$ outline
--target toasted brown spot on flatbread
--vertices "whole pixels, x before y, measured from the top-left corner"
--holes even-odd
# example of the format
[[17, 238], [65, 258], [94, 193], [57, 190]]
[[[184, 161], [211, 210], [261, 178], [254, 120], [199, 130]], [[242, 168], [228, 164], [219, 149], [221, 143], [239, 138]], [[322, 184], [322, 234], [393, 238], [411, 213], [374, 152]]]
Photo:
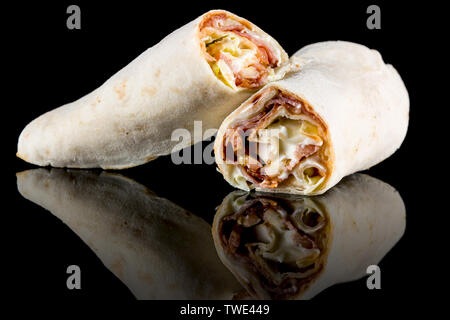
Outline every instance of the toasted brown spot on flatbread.
[[122, 83], [118, 84], [117, 83], [114, 87], [114, 91], [117, 93], [119, 100], [122, 100], [124, 97], [126, 93], [126, 80], [123, 80]]
[[176, 93], [181, 93], [181, 90], [177, 87], [171, 87], [170, 90], [175, 92]]
[[122, 280], [124, 277], [124, 271], [123, 258], [120, 258], [118, 259], [112, 263], [110, 268], [118, 277], [118, 278]]
[[146, 95], [153, 96], [157, 91], [158, 90], [154, 87], [144, 87], [143, 89], [142, 87], [141, 93], [142, 95]]
[[142, 281], [143, 281], [147, 284], [149, 284], [153, 282], [153, 278], [150, 273], [146, 273], [138, 272], [137, 274], [139, 279]]

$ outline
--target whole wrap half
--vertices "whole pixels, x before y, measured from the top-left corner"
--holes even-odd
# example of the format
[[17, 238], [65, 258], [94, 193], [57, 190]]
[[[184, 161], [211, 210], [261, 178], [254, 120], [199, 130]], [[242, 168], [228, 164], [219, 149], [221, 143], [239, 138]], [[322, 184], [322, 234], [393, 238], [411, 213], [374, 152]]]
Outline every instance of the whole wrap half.
[[312, 197], [236, 191], [229, 194], [218, 209], [213, 221], [213, 235], [217, 251], [221, 260], [247, 290], [236, 295], [235, 298], [272, 299], [309, 299], [332, 285], [357, 279], [366, 275], [368, 266], [378, 264], [383, 257], [403, 235], [406, 223], [405, 206], [398, 192], [387, 184], [367, 175], [356, 174], [346, 178], [339, 184], [324, 195]]
[[[44, 114], [27, 125], [19, 137], [17, 156], [28, 162], [41, 166], [120, 169], [140, 165], [162, 155], [170, 154], [213, 135], [224, 118], [255, 91], [270, 81], [282, 78], [289, 64], [287, 55], [275, 40], [249, 21], [223, 10], [215, 10], [206, 13], [170, 34], [157, 44], [147, 50], [105, 82], [102, 86], [76, 101], [62, 106]], [[188, 130], [191, 137], [180, 140], [179, 136], [171, 134], [178, 129]], [[202, 121], [203, 132], [194, 133], [194, 121]]]
[[18, 189], [24, 197], [48, 210], [60, 219], [80, 237], [95, 253], [107, 268], [113, 272], [130, 290], [137, 299], [230, 299], [236, 291], [242, 288], [232, 275], [221, 263], [214, 248], [209, 224], [203, 220], [166, 199], [159, 197], [143, 186], [120, 175], [85, 171], [54, 169], [37, 169], [17, 173]]
[[336, 184], [345, 176], [358, 171], [367, 169], [392, 155], [400, 146], [406, 135], [409, 118], [409, 97], [403, 81], [393, 67], [384, 63], [379, 52], [358, 44], [340, 41], [332, 41], [313, 44], [303, 48], [291, 58], [294, 70], [283, 79], [270, 83], [247, 100], [224, 120], [218, 132], [214, 147], [216, 160], [219, 170], [230, 184], [240, 189], [313, 195], [323, 193]]

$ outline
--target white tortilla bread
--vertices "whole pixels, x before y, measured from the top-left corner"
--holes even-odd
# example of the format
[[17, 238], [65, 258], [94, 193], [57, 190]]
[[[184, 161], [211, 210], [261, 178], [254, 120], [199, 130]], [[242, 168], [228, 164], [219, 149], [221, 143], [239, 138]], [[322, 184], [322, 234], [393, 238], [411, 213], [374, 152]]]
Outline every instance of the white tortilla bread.
[[[223, 13], [235, 20], [250, 26], [255, 33], [280, 52], [282, 64], [288, 65], [288, 56], [276, 41], [253, 24], [231, 13], [221, 10], [213, 10], [201, 16], [170, 34], [157, 44], [147, 50], [105, 82], [102, 86], [76, 101], [62, 106], [44, 114], [28, 124], [19, 137], [17, 156], [28, 162], [38, 165], [58, 167], [120, 169], [140, 165], [160, 156], [169, 154], [207, 138], [202, 135], [209, 129], [217, 129], [224, 118], [255, 91], [242, 88], [232, 89], [216, 77], [206, 59], [199, 35], [199, 24], [212, 14]], [[191, 134], [192, 140], [172, 141], [171, 136], [175, 129], [187, 129]], [[194, 121], [202, 121], [203, 134], [194, 136]], [[280, 67], [280, 78], [284, 69]]]
[[55, 169], [36, 169], [17, 173], [17, 182], [19, 191], [24, 197], [48, 210], [61, 220], [91, 248], [107, 268], [113, 272], [130, 290], [139, 299], [228, 299], [241, 287], [227, 269], [222, 265], [215, 251], [209, 223], [164, 198], [160, 198], [143, 186], [121, 175], [86, 171]]
[[[226, 118], [219, 129], [215, 143], [216, 160], [219, 170], [227, 181], [235, 187], [245, 190], [255, 189], [259, 191], [276, 192], [312, 195], [323, 193], [338, 183], [344, 176], [367, 169], [389, 157], [399, 148], [406, 135], [409, 118], [409, 97], [403, 82], [396, 70], [390, 65], [385, 64], [378, 52], [358, 44], [341, 41], [330, 41], [309, 45], [298, 51], [290, 60], [297, 70], [287, 75], [284, 79], [270, 83], [246, 101]], [[246, 183], [242, 175], [236, 169], [236, 165], [225, 162], [223, 145], [227, 130], [238, 122], [247, 120], [262, 110], [254, 102], [259, 97], [261, 102], [265, 94], [271, 90], [278, 90], [293, 97], [310, 108], [309, 112], [322, 121], [325, 128], [325, 141], [324, 146], [327, 150], [327, 160], [320, 164], [326, 168], [326, 174], [320, 185], [311, 189], [297, 186], [298, 179], [292, 176], [274, 188], [261, 187], [250, 182]], [[301, 162], [293, 171], [300, 167]]]

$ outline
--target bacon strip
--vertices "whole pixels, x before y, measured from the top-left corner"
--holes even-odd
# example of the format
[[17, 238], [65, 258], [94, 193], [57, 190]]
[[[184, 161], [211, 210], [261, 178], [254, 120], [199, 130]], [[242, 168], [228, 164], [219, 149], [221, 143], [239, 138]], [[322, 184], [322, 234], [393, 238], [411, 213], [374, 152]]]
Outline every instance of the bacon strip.
[[250, 78], [242, 74], [241, 70], [233, 65], [232, 61], [221, 53], [219, 57], [213, 57], [217, 60], [223, 60], [231, 69], [235, 77], [235, 85], [240, 87], [249, 88], [256, 88], [260, 87], [266, 83], [268, 74], [268, 67], [275, 68], [279, 65], [279, 60], [271, 47], [264, 41], [253, 35], [249, 29], [249, 27], [237, 22], [231, 25], [225, 25], [224, 22], [229, 18], [224, 14], [217, 14], [204, 21], [200, 27], [202, 29], [206, 27], [211, 27], [224, 32], [231, 32], [252, 42], [257, 48], [257, 57], [260, 63], [249, 66], [255, 69], [257, 76]]
[[[253, 132], [259, 129], [267, 127], [273, 116], [281, 108], [285, 108], [287, 112], [293, 115], [305, 114], [316, 120], [315, 116], [306, 110], [302, 103], [296, 99], [279, 91], [277, 95], [265, 104], [264, 109], [251, 118], [236, 122], [226, 134], [224, 140], [224, 160], [228, 161], [240, 166], [242, 174], [252, 183], [261, 187], [268, 188], [276, 188], [284, 179], [277, 177], [270, 177], [264, 173], [264, 166], [259, 159], [252, 159], [251, 163], [243, 166], [238, 163], [236, 157], [232, 159], [225, 156], [229, 147], [237, 154], [242, 153], [242, 148], [246, 148], [244, 154], [248, 156], [248, 144], [245, 139]], [[320, 147], [313, 145], [298, 145], [295, 154], [295, 158], [290, 161], [286, 168], [288, 172], [293, 170], [296, 165], [303, 159], [317, 152]], [[256, 101], [260, 100], [257, 97]]]

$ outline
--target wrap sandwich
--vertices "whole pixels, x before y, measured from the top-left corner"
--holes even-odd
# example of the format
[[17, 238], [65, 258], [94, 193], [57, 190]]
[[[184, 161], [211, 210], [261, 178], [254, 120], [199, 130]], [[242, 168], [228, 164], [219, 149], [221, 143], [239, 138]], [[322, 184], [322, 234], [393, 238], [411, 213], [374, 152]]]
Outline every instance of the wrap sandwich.
[[403, 235], [406, 221], [404, 204], [398, 192], [387, 184], [367, 175], [356, 174], [346, 178], [339, 184], [324, 195], [311, 197], [273, 193], [234, 191], [228, 195], [218, 209], [213, 221], [213, 236], [217, 251], [222, 261], [243, 285], [246, 290], [236, 295], [235, 299], [309, 299], [334, 284], [358, 279], [366, 275], [367, 267], [378, 264], [383, 257]]
[[270, 83], [252, 96], [226, 118], [219, 129], [214, 146], [216, 160], [219, 170], [230, 184], [241, 189], [310, 195], [323, 193], [336, 184], [345, 176], [358, 171], [367, 169], [389, 157], [399, 148], [406, 134], [409, 117], [409, 99], [407, 91], [399, 75], [391, 65], [386, 65], [378, 52], [358, 44], [339, 41], [332, 41], [309, 45], [297, 52], [291, 59], [294, 71], [281, 80]]
[[203, 220], [166, 199], [159, 197], [143, 186], [121, 175], [74, 170], [68, 171], [61, 169], [37, 169], [17, 173], [18, 189], [24, 197], [48, 210], [60, 219], [92, 249], [106, 267], [118, 277], [138, 299], [227, 299], [232, 297], [235, 292], [242, 289], [240, 285], [220, 261], [215, 250], [209, 224]]
[[[213, 135], [225, 117], [254, 92], [268, 82], [282, 78], [286, 69], [290, 66], [287, 55], [279, 44], [271, 37], [249, 21], [223, 10], [215, 10], [206, 13], [170, 34], [157, 44], [147, 50], [109, 79], [97, 89], [76, 101], [62, 106], [44, 114], [27, 125], [19, 136], [17, 156], [28, 162], [42, 166], [50, 165], [56, 167], [120, 169], [140, 165], [158, 157], [178, 151]], [[172, 138], [175, 129], [187, 129], [191, 135], [191, 139]], [[193, 135], [194, 121], [202, 121], [203, 132]]]

